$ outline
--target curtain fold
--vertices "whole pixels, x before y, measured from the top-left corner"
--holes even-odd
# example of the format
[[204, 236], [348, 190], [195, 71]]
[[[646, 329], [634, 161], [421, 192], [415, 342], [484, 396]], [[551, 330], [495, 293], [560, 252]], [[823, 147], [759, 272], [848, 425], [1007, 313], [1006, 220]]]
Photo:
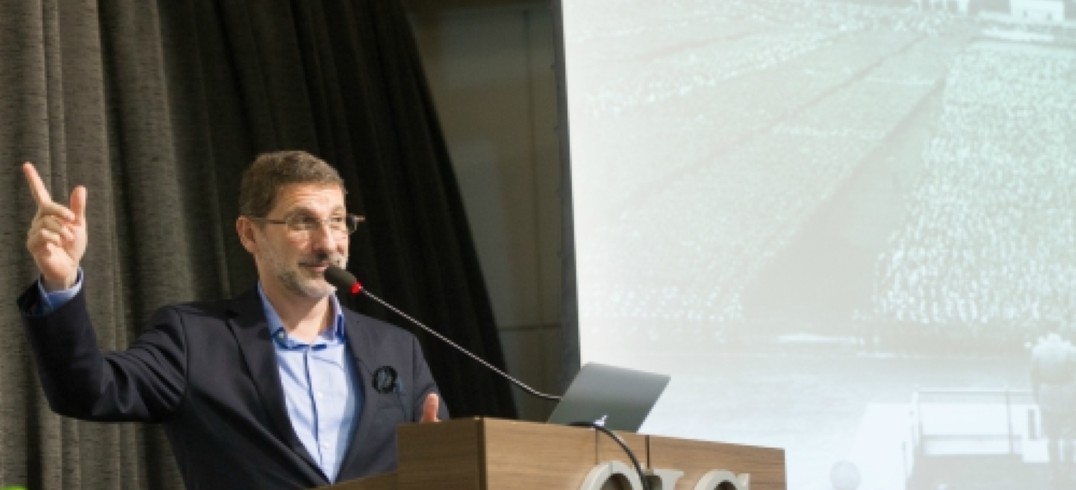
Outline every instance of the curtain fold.
[[[7, 326], [0, 366], [0, 485], [23, 485], [37, 489], [183, 488], [162, 432], [155, 427], [78, 422], [53, 415], [44, 402], [13, 300], [37, 275], [23, 242], [35, 205], [17, 166], [33, 160], [58, 202], [78, 183], [88, 187], [89, 248], [82, 264], [91, 312], [103, 348], [123, 348], [139, 333], [152, 309], [167, 303], [234, 295], [253, 285], [256, 277], [251, 260], [235, 238], [236, 195], [240, 173], [258, 152], [302, 148], [336, 165], [348, 184], [348, 207], [369, 217], [353, 238], [350, 267], [372, 291], [497, 365], [504, 366], [500, 346], [461, 201], [405, 15], [396, 1], [194, 1], [190, 2], [35, 0], [0, 5], [0, 158], [0, 183], [10, 190], [2, 198], [0, 239], [5, 248], [0, 290], [9, 305], [0, 309], [0, 320]], [[453, 415], [516, 416], [507, 384], [418, 331]], [[345, 303], [410, 329], [406, 322], [358, 299]]]

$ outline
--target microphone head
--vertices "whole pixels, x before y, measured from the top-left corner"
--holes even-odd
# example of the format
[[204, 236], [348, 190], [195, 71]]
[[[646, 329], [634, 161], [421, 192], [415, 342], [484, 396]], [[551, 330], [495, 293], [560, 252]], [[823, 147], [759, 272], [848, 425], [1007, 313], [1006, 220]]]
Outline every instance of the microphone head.
[[355, 277], [351, 273], [344, 269], [334, 265], [330, 265], [324, 272], [324, 277], [327, 282], [342, 291], [348, 291], [352, 294], [357, 294], [362, 290], [362, 286]]

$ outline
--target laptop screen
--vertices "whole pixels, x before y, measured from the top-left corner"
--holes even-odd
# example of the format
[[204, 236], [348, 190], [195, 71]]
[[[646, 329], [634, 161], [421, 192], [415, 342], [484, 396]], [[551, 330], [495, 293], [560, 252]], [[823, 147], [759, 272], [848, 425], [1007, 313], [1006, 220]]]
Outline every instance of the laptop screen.
[[550, 415], [549, 422], [558, 424], [587, 423], [598, 423], [609, 429], [637, 432], [670, 380], [668, 375], [659, 374], [588, 362], [580, 370]]

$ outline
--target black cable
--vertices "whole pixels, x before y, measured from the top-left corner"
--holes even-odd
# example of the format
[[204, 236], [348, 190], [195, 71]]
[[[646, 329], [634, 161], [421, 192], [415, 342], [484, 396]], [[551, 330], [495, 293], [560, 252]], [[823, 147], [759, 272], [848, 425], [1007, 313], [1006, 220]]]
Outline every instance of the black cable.
[[628, 456], [640, 480], [643, 490], [651, 490], [648, 480], [645, 475], [639, 462], [633, 451], [629, 448], [627, 444], [619, 435], [600, 424], [592, 422], [574, 422], [567, 425], [578, 427], [586, 427], [598, 430], [613, 439]]

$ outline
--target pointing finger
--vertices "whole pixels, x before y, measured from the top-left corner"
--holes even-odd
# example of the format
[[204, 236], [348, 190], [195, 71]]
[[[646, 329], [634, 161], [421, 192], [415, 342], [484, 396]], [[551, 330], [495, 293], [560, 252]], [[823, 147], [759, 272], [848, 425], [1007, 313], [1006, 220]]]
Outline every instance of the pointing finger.
[[28, 183], [36, 203], [40, 206], [52, 202], [50, 194], [32, 163], [27, 162], [22, 165], [23, 172]]

